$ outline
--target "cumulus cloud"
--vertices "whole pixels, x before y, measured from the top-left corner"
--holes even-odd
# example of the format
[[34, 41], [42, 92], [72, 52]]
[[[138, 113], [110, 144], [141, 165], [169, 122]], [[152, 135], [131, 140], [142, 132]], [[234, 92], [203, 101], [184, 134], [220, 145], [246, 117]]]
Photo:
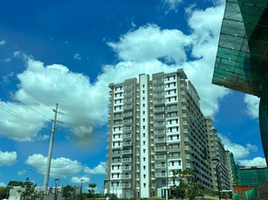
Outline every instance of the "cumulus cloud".
[[79, 53], [75, 53], [77, 54], [74, 54], [74, 59], [79, 60], [81, 60], [81, 57]]
[[132, 32], [129, 32], [120, 38], [120, 41], [116, 43], [112, 42], [106, 42], [117, 54], [119, 58], [125, 61], [149, 61], [153, 59], [158, 59], [163, 58], [167, 61], [171, 62], [176, 61], [178, 64], [186, 60], [185, 48], [191, 44], [191, 38], [178, 30], [167, 30], [169, 29], [162, 30], [157, 26], [152, 24], [148, 24], [150, 25], [140, 27], [140, 28]]
[[[51, 168], [50, 173], [51, 177], [58, 178], [66, 179], [68, 175], [69, 176], [73, 176], [80, 172], [84, 167], [81, 163], [76, 160], [72, 160], [68, 158], [60, 157], [61, 158], [52, 159], [51, 164]], [[31, 156], [29, 156], [25, 163], [37, 169], [37, 171], [43, 174], [45, 174], [46, 168], [47, 158], [40, 154], [34, 154]]]
[[238, 160], [239, 164], [239, 165], [244, 166], [266, 166], [266, 162], [265, 158], [257, 157], [251, 160], [244, 159], [242, 160]]
[[4, 40], [0, 41], [0, 45], [4, 45], [6, 42], [7, 41]]
[[71, 183], [80, 184], [81, 182], [85, 183], [89, 183], [90, 182], [90, 178], [86, 176], [82, 176], [80, 177], [74, 176], [76, 177], [72, 177], [70, 181]]
[[163, 0], [164, 5], [168, 8], [166, 13], [168, 13], [170, 11], [178, 12], [178, 7], [182, 2], [183, 4], [183, 0]]
[[106, 174], [105, 170], [107, 167], [106, 163], [104, 162], [100, 162], [100, 164], [94, 168], [92, 169], [88, 168], [90, 167], [85, 167], [84, 172], [88, 174]]
[[20, 174], [20, 176], [25, 174], [26, 172], [26, 170], [21, 170], [23, 171], [19, 171], [18, 174], [19, 176]]
[[[120, 38], [118, 42], [110, 41], [106, 44], [114, 50], [120, 61], [114, 65], [106, 65], [102, 66], [102, 71], [97, 78], [93, 82], [86, 76], [80, 73], [75, 73], [69, 70], [67, 66], [58, 64], [46, 65], [39, 61], [15, 51], [14, 56], [21, 57], [26, 63], [26, 70], [17, 75], [20, 82], [18, 90], [15, 93], [15, 97], [30, 106], [35, 110], [30, 110], [20, 104], [0, 101], [0, 105], [11, 110], [16, 110], [16, 114], [23, 117], [23, 120], [1, 109], [0, 114], [8, 116], [5, 120], [1, 118], [0, 134], [19, 141], [33, 141], [37, 139], [47, 139], [47, 137], [39, 134], [42, 129], [46, 129], [54, 114], [51, 110], [55, 107], [55, 103], [59, 104], [60, 111], [66, 113], [63, 116], [59, 115], [59, 120], [64, 122], [63, 126], [70, 129], [73, 135], [77, 137], [80, 144], [88, 143], [95, 132], [95, 127], [107, 123], [108, 115], [109, 93], [108, 83], [117, 83], [129, 78], [136, 77], [142, 73], [153, 74], [161, 71], [168, 72], [175, 71], [179, 68], [183, 68], [191, 81], [195, 86], [201, 98], [201, 108], [204, 115], [213, 116], [219, 109], [219, 100], [228, 94], [228, 90], [224, 88], [211, 84], [214, 67], [217, 45], [224, 5], [215, 7], [204, 10], [190, 10], [188, 16], [188, 24], [191, 31], [188, 35], [179, 30], [174, 30], [162, 29], [156, 25], [150, 24], [128, 32]], [[31, 123], [27, 123], [24, 119], [28, 119]], [[42, 112], [45, 116], [40, 115]], [[16, 123], [19, 119], [20, 123]]]
[[257, 97], [252, 95], [246, 94], [245, 93], [244, 100], [244, 101], [247, 105], [247, 114], [253, 119], [258, 119], [259, 115], [259, 100], [261, 100]]
[[0, 187], [6, 187], [7, 186], [4, 182], [0, 182]]
[[219, 134], [220, 138], [221, 138], [224, 145], [226, 149], [233, 153], [236, 160], [247, 157], [252, 152], [256, 152], [258, 150], [257, 146], [249, 144], [246, 144], [246, 146], [242, 146], [242, 145], [236, 143], [232, 143], [226, 136]]
[[10, 152], [6, 151], [6, 152], [1, 151], [1, 148], [0, 150], [0, 166], [10, 166], [16, 163], [17, 161], [17, 152], [14, 151]]

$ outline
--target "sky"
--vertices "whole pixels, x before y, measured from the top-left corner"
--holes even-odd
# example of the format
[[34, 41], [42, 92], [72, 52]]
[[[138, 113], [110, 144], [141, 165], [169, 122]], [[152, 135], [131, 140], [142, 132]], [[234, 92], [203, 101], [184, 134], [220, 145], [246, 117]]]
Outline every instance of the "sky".
[[83, 191], [87, 191], [88, 183], [97, 183], [97, 191], [102, 191], [106, 166], [108, 119], [109, 83], [119, 83], [129, 78], [137, 77], [142, 73], [172, 72], [181, 67], [195, 86], [201, 98], [200, 103], [204, 115], [212, 117], [214, 125], [226, 148], [232, 152], [237, 163], [245, 166], [266, 165], [260, 138], [258, 115], [259, 98], [211, 84], [225, 2], [221, 0], [137, 0], [133, 1], [119, 0], [82, 0], [78, 1], [64, 0], [52, 1], [20, 0], [2, 0], [0, 4], [1, 9], [0, 16], [0, 156], [0, 186], [5, 187], [10, 180], [24, 181], [27, 177], [39, 186], [43, 184], [53, 119], [56, 102], [59, 107], [52, 158], [52, 162], [49, 186], [54, 186], [54, 179], [60, 178], [60, 185], [80, 185], [83, 178]]

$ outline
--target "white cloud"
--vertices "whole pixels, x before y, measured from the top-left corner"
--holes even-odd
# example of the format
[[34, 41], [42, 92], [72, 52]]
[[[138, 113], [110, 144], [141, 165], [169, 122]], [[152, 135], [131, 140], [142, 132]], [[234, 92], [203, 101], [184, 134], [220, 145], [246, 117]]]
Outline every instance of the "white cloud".
[[253, 119], [258, 119], [259, 115], [259, 102], [261, 100], [257, 97], [252, 95], [246, 94], [245, 93], [244, 99], [244, 101], [247, 105], [247, 114]]
[[81, 57], [79, 53], [75, 53], [77, 54], [74, 54], [74, 59], [79, 60], [81, 60]]
[[239, 165], [244, 166], [266, 166], [266, 162], [265, 158], [257, 157], [251, 160], [244, 159], [242, 160], [238, 160], [239, 164]]
[[4, 40], [0, 41], [0, 45], [4, 45], [6, 42], [7, 41]]
[[90, 178], [86, 176], [79, 177], [75, 176], [76, 177], [72, 177], [70, 181], [72, 183], [81, 184], [81, 182], [85, 183], [89, 183], [90, 182]]
[[252, 152], [256, 152], [258, 150], [257, 146], [249, 144], [246, 144], [246, 146], [242, 146], [242, 145], [236, 143], [232, 143], [227, 137], [220, 134], [219, 135], [222, 140], [223, 145], [224, 143], [225, 148], [234, 154], [234, 156], [235, 160], [236, 160], [247, 157]]
[[20, 176], [25, 174], [27, 171], [28, 170], [21, 170], [23, 171], [19, 171], [18, 174], [19, 176], [20, 174]]
[[85, 167], [84, 172], [88, 174], [106, 174], [105, 170], [107, 167], [106, 163], [104, 162], [100, 162], [100, 164], [94, 168], [92, 169], [88, 168], [90, 167]]
[[140, 28], [132, 32], [129, 32], [120, 38], [120, 40], [118, 43], [110, 42], [107, 43], [118, 55], [121, 60], [126, 61], [150, 61], [154, 59], [158, 59], [163, 58], [170, 62], [176, 61], [178, 64], [186, 60], [185, 48], [191, 44], [191, 38], [178, 30], [167, 30], [169, 29], [161, 30], [158, 26], [151, 24]]
[[17, 152], [14, 151], [10, 152], [6, 151], [6, 152], [1, 151], [1, 148], [0, 150], [0, 166], [10, 166], [16, 163], [17, 161]]
[[[52, 159], [51, 164], [50, 176], [56, 178], [60, 178], [64, 179], [68, 177], [66, 176], [73, 176], [80, 172], [84, 167], [81, 163], [76, 160], [71, 160], [67, 158], [61, 157], [60, 158]], [[45, 174], [46, 168], [47, 158], [40, 154], [34, 154], [31, 156], [29, 156], [25, 163], [32, 166], [38, 170], [36, 171], [42, 172], [42, 174]]]
[[[189, 26], [192, 31], [190, 35], [186, 35], [179, 30], [163, 30], [158, 26], [150, 24], [131, 31], [122, 36], [118, 42], [109, 42], [107, 43], [117, 54], [121, 61], [115, 65], [105, 65], [95, 82], [91, 82], [89, 78], [80, 73], [71, 72], [66, 66], [55, 64], [46, 66], [41, 62], [22, 54], [21, 52], [15, 52], [13, 56], [19, 56], [25, 60], [27, 68], [18, 77], [21, 87], [15, 93], [16, 98], [25, 103], [40, 113], [44, 113], [45, 117], [16, 103], [4, 102], [0, 102], [3, 107], [16, 111], [16, 113], [30, 120], [34, 124], [29, 124], [13, 115], [8, 115], [2, 109], [0, 112], [1, 116], [6, 115], [6, 119], [0, 118], [0, 134], [13, 139], [21, 141], [33, 141], [36, 139], [47, 139], [47, 137], [39, 135], [41, 128], [45, 128], [53, 117], [52, 109], [57, 101], [59, 108], [66, 115], [58, 116], [59, 120], [64, 122], [63, 126], [70, 128], [78, 140], [81, 145], [89, 142], [95, 132], [94, 127], [97, 125], [103, 125], [107, 123], [108, 115], [109, 91], [108, 84], [112, 82], [117, 83], [129, 78], [136, 77], [142, 73], [152, 74], [162, 71], [168, 72], [175, 71], [179, 68], [184, 68], [188, 77], [195, 86], [201, 98], [201, 109], [205, 115], [213, 116], [218, 110], [218, 101], [228, 94], [228, 90], [211, 84], [221, 20], [221, 16], [224, 6], [217, 7], [203, 10], [192, 10], [188, 17]], [[26, 92], [23, 88], [27, 88], [34, 96]], [[18, 119], [22, 122], [17, 123]]]
[[178, 7], [182, 2], [183, 4], [183, 0], [163, 0], [163, 3], [168, 7], [168, 11], [166, 13], [169, 11], [172, 11], [170, 10], [177, 12], [178, 12]]
[[6, 187], [7, 186], [4, 182], [0, 182], [0, 187]]

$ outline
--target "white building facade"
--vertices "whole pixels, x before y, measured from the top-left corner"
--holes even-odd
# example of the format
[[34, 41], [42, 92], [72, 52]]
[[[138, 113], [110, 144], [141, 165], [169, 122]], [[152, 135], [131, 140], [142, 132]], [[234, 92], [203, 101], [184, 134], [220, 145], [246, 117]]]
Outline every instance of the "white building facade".
[[155, 196], [166, 197], [170, 187], [174, 184], [172, 179], [173, 171], [191, 169], [196, 172], [195, 181], [205, 187], [212, 190], [213, 186], [211, 166], [211, 161], [209, 149], [207, 121], [200, 110], [199, 97], [194, 87], [191, 83], [182, 69], [178, 69], [176, 72], [170, 73], [161, 72], [151, 76], [144, 74], [139, 75], [139, 79], [133, 78], [117, 84], [111, 83], [110, 88], [109, 121], [107, 165], [108, 165], [106, 183], [104, 192], [116, 194], [120, 198], [147, 198]]

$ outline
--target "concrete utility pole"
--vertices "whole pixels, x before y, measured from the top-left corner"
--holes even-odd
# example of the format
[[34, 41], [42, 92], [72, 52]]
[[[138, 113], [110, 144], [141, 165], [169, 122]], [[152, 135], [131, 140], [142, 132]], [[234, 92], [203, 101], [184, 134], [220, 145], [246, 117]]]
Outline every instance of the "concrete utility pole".
[[52, 119], [53, 124], [52, 125], [51, 136], [49, 149], [48, 153], [47, 164], [47, 168], [45, 176], [44, 185], [44, 194], [48, 194], [48, 185], [50, 172], [51, 164], [52, 153], [54, 140], [54, 136], [55, 130], [57, 119], [58, 108], [58, 104], [56, 102], [56, 108], [52, 110], [54, 111], [52, 112], [55, 112], [55, 116], [53, 121]]

